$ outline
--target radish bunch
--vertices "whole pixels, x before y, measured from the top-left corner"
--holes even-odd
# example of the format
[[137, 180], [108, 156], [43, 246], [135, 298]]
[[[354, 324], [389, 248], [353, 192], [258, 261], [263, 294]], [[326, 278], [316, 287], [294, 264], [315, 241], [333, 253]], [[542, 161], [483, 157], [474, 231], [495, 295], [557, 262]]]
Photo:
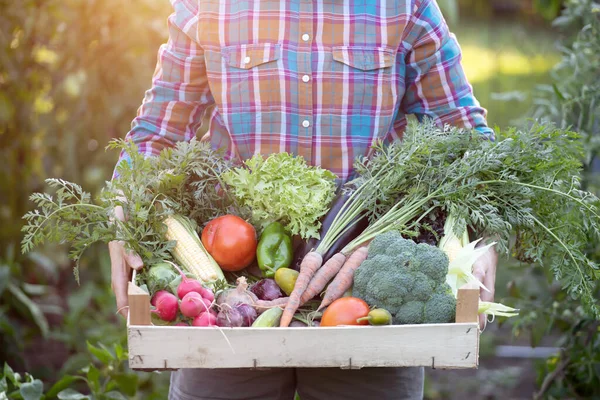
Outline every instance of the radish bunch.
[[215, 296], [211, 289], [204, 287], [199, 281], [187, 277], [178, 269], [181, 275], [182, 280], [177, 289], [177, 297], [173, 294], [165, 290], [160, 290], [152, 296], [151, 304], [155, 307], [152, 311], [163, 321], [172, 322], [176, 320], [179, 313], [180, 312], [184, 320], [174, 325], [181, 326], [189, 326], [185, 319], [191, 320], [191, 326], [216, 326], [217, 314], [213, 309], [213, 305]]

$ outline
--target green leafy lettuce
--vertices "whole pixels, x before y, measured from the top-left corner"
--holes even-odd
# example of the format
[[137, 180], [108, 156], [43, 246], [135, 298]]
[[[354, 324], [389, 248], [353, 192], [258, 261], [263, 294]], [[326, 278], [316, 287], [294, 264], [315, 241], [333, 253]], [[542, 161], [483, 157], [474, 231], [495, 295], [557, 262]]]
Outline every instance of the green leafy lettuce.
[[272, 221], [278, 221], [285, 225], [292, 235], [300, 235], [303, 239], [314, 238], [319, 238], [319, 230], [321, 226], [320, 218], [325, 215], [334, 196], [336, 187], [335, 183], [336, 175], [324, 168], [308, 166], [302, 157], [283, 152], [273, 154], [266, 158], [258, 154], [244, 162], [244, 166], [227, 171], [223, 176], [223, 180], [229, 187], [230, 193], [234, 196], [241, 206], [246, 206], [252, 210], [252, 223], [262, 228]]

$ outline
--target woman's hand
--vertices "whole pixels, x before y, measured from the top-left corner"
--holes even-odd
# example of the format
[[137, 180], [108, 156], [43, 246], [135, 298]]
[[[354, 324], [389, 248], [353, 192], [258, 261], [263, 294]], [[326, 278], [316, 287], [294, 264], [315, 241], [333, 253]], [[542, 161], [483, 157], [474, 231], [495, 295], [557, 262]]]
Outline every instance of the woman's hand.
[[[128, 307], [128, 297], [127, 293], [128, 287], [128, 283], [130, 280], [132, 268], [138, 270], [143, 267], [143, 263], [141, 257], [137, 254], [129, 252], [124, 246], [124, 243], [120, 241], [113, 241], [108, 244], [111, 262], [111, 286], [116, 298], [117, 310], [126, 318], [128, 314], [127, 305]], [[115, 217], [122, 221], [125, 221], [123, 208], [119, 206], [115, 208]]]
[[[480, 301], [494, 302], [496, 272], [498, 259], [498, 255], [493, 245], [487, 252], [477, 259], [473, 265], [473, 274], [490, 292], [480, 288]], [[484, 329], [487, 319], [485, 314], [480, 314], [479, 317], [480, 329]], [[477, 245], [484, 245], [483, 240]]]

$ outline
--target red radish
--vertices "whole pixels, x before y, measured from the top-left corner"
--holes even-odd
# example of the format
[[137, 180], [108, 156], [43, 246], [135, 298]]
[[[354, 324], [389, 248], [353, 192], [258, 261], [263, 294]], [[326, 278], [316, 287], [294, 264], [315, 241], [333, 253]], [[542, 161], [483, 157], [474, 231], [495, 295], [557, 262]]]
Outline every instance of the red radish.
[[183, 299], [188, 292], [196, 292], [202, 295], [203, 286], [200, 282], [194, 279], [188, 278], [176, 264], [169, 262], [180, 274], [182, 280], [177, 289], [177, 294], [179, 299]]
[[171, 294], [171, 293], [165, 290], [160, 290], [155, 293], [151, 299], [151, 305], [155, 307], [156, 307], [156, 303], [160, 298], [166, 294]]
[[199, 281], [192, 279], [186, 278], [182, 278], [182, 281], [178, 287], [177, 292], [180, 299], [183, 299], [187, 294], [191, 292], [195, 292], [202, 295], [202, 290], [204, 289], [202, 285]]
[[205, 298], [202, 298], [202, 299], [204, 303], [204, 307], [202, 311], [207, 311], [211, 310], [212, 304], [213, 303], [209, 300]]
[[200, 289], [200, 295], [201, 293], [202, 297], [208, 300], [212, 303], [213, 302], [215, 297], [213, 292], [212, 290], [208, 288], [202, 287], [201, 291]]
[[187, 317], [194, 318], [202, 312], [207, 310], [203, 299], [199, 293], [195, 292], [188, 292], [183, 298], [179, 306], [182, 314]]
[[162, 290], [157, 292], [153, 298], [156, 309], [151, 311], [157, 314], [159, 318], [165, 321], [172, 321], [176, 319], [177, 315], [178, 305], [178, 301], [176, 297], [172, 294], [166, 291]]
[[217, 317], [210, 312], [203, 312], [193, 319], [192, 324], [192, 326], [204, 327], [211, 326], [216, 326]]

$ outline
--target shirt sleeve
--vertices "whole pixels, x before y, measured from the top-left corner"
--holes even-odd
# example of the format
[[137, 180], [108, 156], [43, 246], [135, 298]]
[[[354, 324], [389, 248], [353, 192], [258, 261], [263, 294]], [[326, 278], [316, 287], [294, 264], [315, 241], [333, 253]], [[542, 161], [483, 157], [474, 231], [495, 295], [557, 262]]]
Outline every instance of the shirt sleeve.
[[[139, 151], [147, 156], [158, 155], [162, 149], [168, 146], [173, 147], [177, 141], [189, 141], [194, 137], [206, 110], [214, 101], [209, 89], [203, 50], [197, 43], [197, 3], [191, 0], [172, 0], [174, 11], [168, 19], [169, 35], [168, 41], [159, 48], [156, 67], [153, 75], [151, 88], [146, 91], [143, 101], [131, 125], [131, 129], [126, 136], [126, 140], [132, 140], [138, 147]], [[117, 164], [128, 159], [127, 154], [122, 151]], [[118, 176], [115, 168], [113, 179]]]
[[462, 56], [460, 47], [455, 36], [451, 33], [435, 0], [422, 0], [412, 17], [410, 26], [404, 40], [409, 49], [406, 58], [406, 90], [401, 106], [404, 114], [413, 114], [421, 121], [426, 115], [441, 125], [446, 124], [469, 129], [476, 129], [494, 141], [494, 131], [487, 126], [486, 117], [487, 111], [480, 106], [466, 77], [461, 64]]

